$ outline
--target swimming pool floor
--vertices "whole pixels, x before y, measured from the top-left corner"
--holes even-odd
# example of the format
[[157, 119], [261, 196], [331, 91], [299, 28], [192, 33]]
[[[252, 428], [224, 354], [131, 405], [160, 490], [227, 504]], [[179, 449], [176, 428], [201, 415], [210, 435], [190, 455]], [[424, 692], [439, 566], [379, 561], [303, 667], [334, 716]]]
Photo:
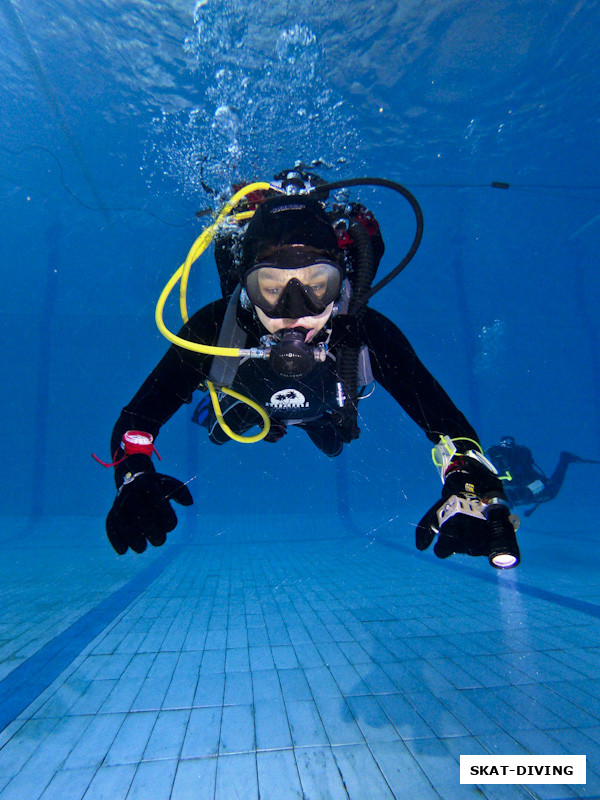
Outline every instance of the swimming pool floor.
[[[591, 541], [572, 532], [567, 559], [563, 535], [529, 532], [519, 570], [499, 574], [480, 559], [441, 561], [413, 550], [409, 524], [393, 524], [371, 536], [351, 534], [340, 519], [276, 518], [226, 520], [204, 516], [196, 534], [171, 538], [165, 547], [140, 557], [114, 557], [103, 537], [102, 519], [13, 520], [5, 522], [1, 549], [0, 690], [3, 730], [0, 734], [0, 800], [234, 800], [386, 800], [526, 799], [554, 800], [600, 796], [600, 590], [596, 569], [588, 570]], [[460, 785], [460, 754], [587, 754], [587, 785]]]

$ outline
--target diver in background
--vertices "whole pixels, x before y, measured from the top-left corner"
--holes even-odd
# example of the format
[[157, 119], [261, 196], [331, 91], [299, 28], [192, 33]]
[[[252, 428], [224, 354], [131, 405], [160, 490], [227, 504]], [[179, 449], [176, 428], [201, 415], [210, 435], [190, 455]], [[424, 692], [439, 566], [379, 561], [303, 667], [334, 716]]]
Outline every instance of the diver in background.
[[517, 445], [513, 436], [503, 436], [499, 444], [491, 447], [485, 452], [501, 473], [505, 473], [504, 487], [505, 493], [512, 505], [523, 505], [534, 504], [533, 508], [524, 512], [526, 516], [530, 516], [540, 504], [550, 501], [556, 497], [562, 486], [569, 465], [573, 463], [600, 463], [589, 459], [585, 459], [564, 450], [560, 454], [558, 464], [549, 478], [535, 462], [531, 450], [523, 445]]
[[[515, 567], [520, 558], [503, 486], [492, 464], [484, 457], [476, 432], [421, 362], [403, 333], [387, 318], [365, 305], [353, 311], [352, 293], [360, 292], [359, 264], [371, 263], [370, 282], [384, 249], [378, 225], [365, 209], [359, 206], [349, 228], [334, 224], [320, 201], [302, 194], [278, 195], [257, 201], [254, 214], [244, 230], [217, 242], [215, 252], [222, 280], [237, 288], [224, 287], [224, 296], [195, 313], [179, 332], [179, 341], [218, 346], [239, 336], [253, 354], [263, 348], [262, 358], [219, 359], [174, 343], [118, 417], [111, 439], [117, 495], [107, 519], [107, 534], [116, 553], [143, 552], [148, 544], [161, 546], [178, 521], [170, 501], [190, 506], [193, 498], [184, 482], [156, 472], [151, 459], [159, 430], [184, 403], [190, 403], [195, 389], [210, 387], [210, 380], [233, 389], [222, 397], [222, 412], [196, 413], [214, 443], [221, 444], [262, 423], [257, 408], [268, 412], [265, 441], [276, 442], [293, 426], [303, 430], [321, 451], [332, 458], [359, 435], [357, 408], [360, 393], [356, 388], [372, 381], [384, 387], [434, 444], [434, 459], [443, 483], [442, 495], [417, 526], [416, 546], [424, 551], [439, 533], [434, 551], [441, 559], [457, 553], [486, 556], [497, 568]], [[230, 370], [229, 378], [214, 378], [214, 370]]]

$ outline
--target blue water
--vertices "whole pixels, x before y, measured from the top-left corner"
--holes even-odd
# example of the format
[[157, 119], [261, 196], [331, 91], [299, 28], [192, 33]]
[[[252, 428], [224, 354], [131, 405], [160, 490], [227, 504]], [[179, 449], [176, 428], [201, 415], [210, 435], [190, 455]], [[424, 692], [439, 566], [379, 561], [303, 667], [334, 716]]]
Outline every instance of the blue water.
[[[440, 492], [427, 439], [380, 388], [361, 407], [361, 438], [332, 462], [295, 431], [275, 446], [209, 445], [185, 406], [165, 427], [157, 443], [164, 471], [189, 482], [195, 501], [163, 549], [117, 558], [104, 538], [104, 517], [115, 496], [111, 476], [90, 458], [92, 450], [105, 458], [115, 418], [167, 347], [153, 322], [156, 299], [205, 223], [195, 212], [215, 208], [237, 180], [266, 179], [300, 159], [331, 180], [370, 175], [401, 181], [419, 198], [425, 218], [424, 241], [412, 264], [372, 302], [404, 330], [421, 358], [473, 423], [487, 447], [507, 433], [532, 448], [538, 464], [550, 474], [562, 449], [595, 459], [600, 432], [597, 247], [600, 224], [599, 2], [316, 1], [30, 2], [0, 0], [2, 334], [0, 404], [3, 420], [0, 649], [0, 798], [287, 798], [563, 798], [600, 796], [599, 598], [595, 517], [600, 467], [572, 465], [559, 496], [523, 522], [519, 570], [500, 575], [478, 560], [456, 557], [445, 563], [413, 550], [414, 525]], [[587, 754], [587, 785], [459, 785], [460, 754]], [[387, 249], [381, 272], [397, 263], [415, 232], [410, 212], [390, 191], [365, 189], [356, 194], [380, 220]], [[191, 309], [218, 296], [216, 271], [209, 255], [195, 266], [188, 291]], [[166, 321], [178, 325], [175, 303]]]

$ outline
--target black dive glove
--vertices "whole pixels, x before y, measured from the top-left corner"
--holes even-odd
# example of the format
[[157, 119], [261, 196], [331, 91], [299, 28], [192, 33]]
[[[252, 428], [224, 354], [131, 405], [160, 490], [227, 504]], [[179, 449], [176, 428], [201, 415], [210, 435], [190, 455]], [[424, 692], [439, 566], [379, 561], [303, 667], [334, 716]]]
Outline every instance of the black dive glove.
[[502, 569], [518, 566], [520, 555], [515, 533], [517, 518], [512, 516], [501, 482], [491, 469], [483, 463], [486, 459], [471, 451], [471, 455], [455, 454], [444, 470], [444, 482], [441, 499], [427, 513], [416, 528], [416, 546], [420, 551], [428, 549], [437, 533], [438, 539], [434, 546], [434, 553], [440, 558], [446, 558], [455, 553], [462, 553], [474, 556], [487, 556], [492, 566]]
[[[142, 457], [145, 461], [143, 471], [128, 472], [124, 477], [113, 505], [107, 517], [106, 524], [107, 535], [112, 546], [119, 555], [125, 554], [129, 547], [137, 553], [141, 553], [147, 548], [147, 542], [154, 546], [161, 546], [166, 542], [166, 533], [176, 528], [177, 518], [171, 504], [171, 500], [187, 507], [194, 502], [186, 485], [177, 479], [157, 473], [149, 459]], [[141, 456], [134, 456], [135, 460]]]

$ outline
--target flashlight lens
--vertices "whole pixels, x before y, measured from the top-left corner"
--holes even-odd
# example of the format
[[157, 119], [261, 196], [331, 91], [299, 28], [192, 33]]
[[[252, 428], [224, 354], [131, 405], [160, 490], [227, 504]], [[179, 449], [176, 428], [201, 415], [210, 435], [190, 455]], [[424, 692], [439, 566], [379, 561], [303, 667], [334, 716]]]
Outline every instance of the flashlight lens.
[[489, 543], [488, 557], [490, 565], [498, 569], [510, 569], [516, 567], [520, 561], [520, 553], [513, 526], [509, 518], [508, 509], [503, 503], [490, 503], [484, 512], [489, 524]]
[[508, 553], [501, 553], [496, 555], [491, 558], [491, 562], [493, 566], [499, 569], [509, 569], [518, 565], [518, 559], [515, 555]]

